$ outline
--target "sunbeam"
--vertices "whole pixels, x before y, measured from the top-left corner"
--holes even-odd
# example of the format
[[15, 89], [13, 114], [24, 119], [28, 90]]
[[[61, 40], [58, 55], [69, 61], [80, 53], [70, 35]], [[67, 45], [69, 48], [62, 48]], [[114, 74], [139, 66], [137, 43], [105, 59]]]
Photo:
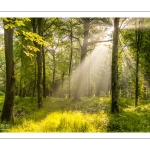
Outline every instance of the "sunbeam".
[[[100, 96], [109, 96], [110, 92], [110, 78], [111, 60], [111, 53], [110, 49], [103, 45], [104, 44], [99, 44], [92, 52], [88, 52], [88, 54], [85, 60], [74, 70], [72, 72], [70, 77], [71, 81], [71, 94], [72, 98], [76, 89], [79, 75], [79, 72], [83, 76], [80, 82], [80, 95], [83, 96], [95, 96], [93, 95]], [[68, 96], [68, 77], [64, 80], [63, 85], [64, 85], [62, 88], [61, 84], [56, 91], [58, 93], [66, 93], [62, 96], [67, 98]]]

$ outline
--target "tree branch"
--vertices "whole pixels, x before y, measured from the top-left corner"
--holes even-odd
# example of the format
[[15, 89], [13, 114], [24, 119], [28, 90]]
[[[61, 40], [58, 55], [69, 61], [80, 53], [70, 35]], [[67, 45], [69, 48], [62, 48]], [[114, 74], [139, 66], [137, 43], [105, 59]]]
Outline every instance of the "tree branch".
[[0, 68], [5, 74], [6, 72], [2, 67], [1, 65]]
[[80, 42], [79, 38], [72, 36], [72, 38], [76, 39], [79, 43], [80, 47], [82, 48], [81, 42]]
[[107, 42], [111, 42], [113, 40], [111, 39], [107, 40], [101, 41], [96, 41], [88, 42], [87, 44], [88, 46], [91, 45], [99, 43]]
[[55, 18], [55, 20], [53, 20], [49, 26], [42, 31], [44, 32], [51, 27], [58, 18]]

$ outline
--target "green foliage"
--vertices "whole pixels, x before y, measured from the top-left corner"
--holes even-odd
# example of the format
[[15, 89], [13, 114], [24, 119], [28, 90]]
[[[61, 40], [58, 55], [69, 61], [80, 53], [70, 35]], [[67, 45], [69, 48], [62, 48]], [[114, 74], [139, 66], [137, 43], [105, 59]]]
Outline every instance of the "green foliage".
[[1, 114], [4, 101], [4, 96], [0, 96], [0, 114]]
[[0, 91], [0, 96], [4, 96], [6, 94]]
[[139, 106], [135, 108], [134, 105], [134, 100], [130, 99], [120, 99], [120, 103], [119, 104], [121, 108], [121, 112], [120, 114], [110, 115], [109, 118], [109, 123], [107, 127], [107, 131], [110, 132], [149, 132], [150, 130], [150, 126], [149, 128], [150, 123], [149, 119], [150, 117], [149, 100], [142, 100], [139, 102]]
[[0, 124], [0, 132], [6, 131], [9, 130], [10, 126], [9, 124]]
[[30, 32], [22, 31], [22, 34], [25, 36], [25, 40], [28, 40], [33, 41], [39, 44], [40, 45], [49, 45], [49, 43], [43, 40], [43, 38], [36, 33]]
[[126, 29], [121, 30], [121, 36], [119, 44], [120, 44], [122, 55], [123, 55], [120, 61], [119, 71], [120, 75], [119, 83], [120, 85], [120, 89], [123, 91], [121, 96], [132, 97], [134, 96], [135, 86], [136, 64], [137, 44], [136, 33], [138, 29], [137, 30], [136, 23], [137, 25], [140, 19], [141, 21], [141, 38], [139, 50], [139, 61], [138, 70], [139, 68], [138, 75], [139, 82], [138, 85], [139, 87], [138, 92], [139, 98], [143, 99], [144, 98], [149, 97], [149, 93], [147, 92], [149, 87], [150, 80], [149, 79], [149, 71], [150, 73], [149, 66], [150, 62], [149, 58], [150, 54], [149, 51], [150, 45], [149, 26], [150, 26], [148, 18], [141, 19], [137, 18], [138, 19], [131, 19], [131, 21], [130, 25], [127, 26]]
[[25, 22], [30, 22], [30, 19], [28, 18], [3, 18], [4, 21], [8, 23], [4, 26], [5, 29], [12, 28], [10, 29], [17, 27], [25, 26]]

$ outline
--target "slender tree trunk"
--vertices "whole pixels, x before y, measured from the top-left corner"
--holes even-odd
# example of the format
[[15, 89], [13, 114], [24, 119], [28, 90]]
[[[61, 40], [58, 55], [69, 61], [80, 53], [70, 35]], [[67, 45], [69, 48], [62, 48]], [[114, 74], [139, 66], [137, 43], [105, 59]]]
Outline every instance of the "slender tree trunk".
[[119, 113], [118, 98], [118, 34], [119, 30], [118, 32], [119, 28], [119, 18], [115, 18], [114, 21], [114, 26], [113, 41], [112, 57], [112, 74], [111, 83], [112, 93], [112, 97], [111, 112], [114, 113]]
[[23, 51], [21, 51], [21, 64], [20, 77], [20, 81], [19, 94], [20, 98], [24, 97], [23, 96], [23, 85], [22, 87], [23, 83], [22, 84], [23, 80], [23, 74], [22, 76], [23, 68]]
[[53, 70], [52, 83], [52, 96], [54, 96], [55, 88], [55, 76], [56, 68], [55, 55], [55, 51], [53, 51]]
[[44, 46], [42, 46], [42, 50], [43, 58], [43, 97], [46, 98], [46, 75], [45, 62], [45, 55]]
[[88, 92], [87, 96], [90, 97], [91, 95], [91, 55], [89, 55], [89, 65], [88, 63], [89, 67], [88, 65], [87, 79]]
[[135, 88], [135, 106], [136, 108], [138, 104], [139, 90], [139, 83], [138, 85], [139, 80], [138, 76], [139, 68], [139, 48], [138, 44], [139, 45], [137, 41], [137, 46], [136, 57], [136, 75]]
[[69, 98], [71, 98], [71, 75], [72, 61], [73, 49], [72, 45], [73, 47], [72, 34], [72, 22], [69, 24], [71, 24], [71, 28], [70, 39], [70, 56], [69, 69]]
[[[88, 37], [89, 33], [90, 23], [90, 18], [85, 18], [83, 19], [84, 21], [84, 36], [83, 45], [81, 49], [81, 59], [80, 64], [79, 75], [77, 85], [76, 91], [75, 92], [73, 101], [80, 101], [81, 94], [83, 89], [82, 90], [82, 85], [85, 74], [83, 73], [85, 73], [84, 70], [84, 66], [83, 64], [85, 59], [87, 50]], [[83, 65], [83, 67], [81, 66]]]
[[[41, 51], [37, 51], [37, 59], [38, 73], [37, 84], [37, 88], [38, 94], [37, 92], [38, 96], [38, 107], [39, 109], [43, 107], [42, 92], [42, 58], [41, 45], [38, 44], [38, 49]], [[38, 18], [37, 21], [38, 19], [38, 33], [41, 37], [41, 30], [42, 22], [42, 18]]]
[[[13, 32], [14, 30], [10, 28], [6, 29], [4, 27], [4, 35], [5, 51], [6, 68], [6, 86], [5, 99], [2, 111], [1, 120], [1, 122], [5, 122], [4, 121], [8, 122], [12, 122], [14, 121], [13, 114], [14, 105], [15, 93], [15, 73], [14, 68], [13, 51]], [[9, 23], [9, 22], [4, 21], [4, 25], [10, 24]], [[10, 18], [6, 18], [11, 21], [13, 20]]]
[[64, 79], [65, 73], [62, 73], [61, 78], [62, 82], [61, 80], [62, 84], [62, 86], [61, 97], [64, 98]]
[[[37, 44], [39, 43], [34, 42], [35, 47], [36, 47], [40, 50], [38, 51], [37, 52], [37, 91], [38, 107], [39, 109], [43, 107], [42, 91], [42, 58], [41, 45]], [[39, 34], [41, 37], [41, 30], [42, 22], [42, 18], [37, 18], [38, 36]], [[36, 18], [34, 18], [32, 19], [33, 33], [36, 33]]]
[[136, 78], [135, 85], [136, 83], [135, 88], [135, 107], [139, 106], [138, 105], [139, 90], [139, 75], [138, 77], [139, 71], [139, 54], [141, 42], [141, 23], [139, 20], [138, 24], [138, 28], [136, 30], [136, 43], [137, 47], [136, 52]]
[[35, 91], [36, 87], [37, 76], [36, 65], [36, 61], [35, 59], [35, 64], [34, 77], [34, 82], [33, 86], [32, 99], [35, 95]]
[[[41, 52], [38, 51], [37, 53], [37, 57], [38, 71], [37, 86], [38, 101], [38, 107], [41, 108], [42, 108], [43, 104], [42, 99], [42, 65], [41, 61], [42, 63], [41, 56]], [[40, 49], [40, 46], [37, 47]]]

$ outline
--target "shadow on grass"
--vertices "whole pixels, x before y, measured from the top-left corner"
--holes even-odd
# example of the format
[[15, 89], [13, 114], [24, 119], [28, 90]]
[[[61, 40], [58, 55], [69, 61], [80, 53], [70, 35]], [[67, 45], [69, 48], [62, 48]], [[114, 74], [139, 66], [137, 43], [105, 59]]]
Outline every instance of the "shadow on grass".
[[97, 113], [101, 111], [103, 111], [107, 113], [110, 111], [110, 99], [108, 98], [99, 98], [95, 97], [89, 98], [82, 97], [81, 101], [76, 102], [72, 102], [72, 100], [70, 99], [54, 98], [50, 98], [52, 99], [46, 102], [48, 103], [44, 105], [49, 105], [50, 112], [61, 111], [79, 111], [83, 113], [87, 113], [92, 114]]
[[121, 112], [117, 114], [110, 114], [109, 117], [109, 122], [107, 126], [107, 132], [132, 132], [130, 133], [137, 132], [150, 132], [150, 103], [149, 105], [148, 101], [143, 101], [142, 104], [141, 104], [136, 108], [133, 106], [129, 105], [123, 108], [121, 108]]

